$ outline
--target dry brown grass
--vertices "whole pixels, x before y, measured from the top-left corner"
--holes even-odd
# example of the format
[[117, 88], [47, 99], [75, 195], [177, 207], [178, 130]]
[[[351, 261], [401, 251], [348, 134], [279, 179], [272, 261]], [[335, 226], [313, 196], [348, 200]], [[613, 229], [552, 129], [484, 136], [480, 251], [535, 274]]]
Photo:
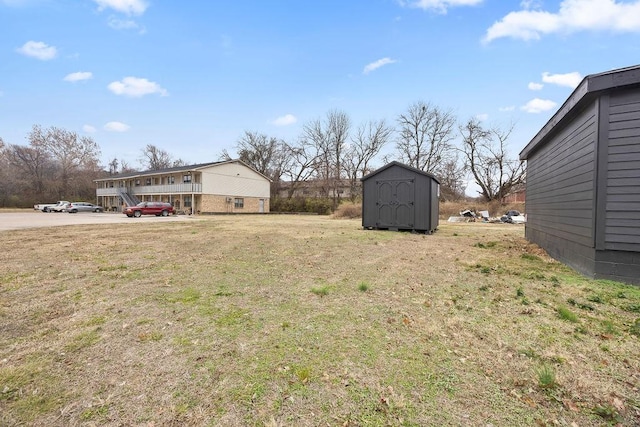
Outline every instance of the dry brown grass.
[[362, 218], [362, 203], [342, 202], [338, 207], [332, 215], [336, 218], [349, 219]]
[[[629, 426], [640, 423], [640, 340], [634, 328], [640, 305], [640, 289], [615, 283], [585, 279], [547, 257], [544, 252], [524, 240], [522, 226], [497, 224], [443, 224], [433, 236], [362, 230], [359, 220], [335, 220], [323, 216], [215, 216], [188, 222], [65, 227], [0, 233], [5, 249], [0, 256], [0, 425], [124, 425], [299, 426], [552, 425], [600, 426], [617, 422]], [[564, 320], [557, 313], [562, 305], [577, 315], [577, 323]], [[553, 384], [540, 383], [541, 368], [552, 369]]]

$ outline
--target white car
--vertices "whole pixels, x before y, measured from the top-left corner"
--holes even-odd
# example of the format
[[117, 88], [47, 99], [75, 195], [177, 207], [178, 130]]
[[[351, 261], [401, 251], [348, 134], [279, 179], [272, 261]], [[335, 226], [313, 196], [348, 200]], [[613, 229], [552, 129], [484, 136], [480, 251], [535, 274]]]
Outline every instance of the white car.
[[65, 201], [61, 201], [51, 208], [50, 209], [51, 212], [66, 212], [66, 209], [70, 203], [71, 202]]

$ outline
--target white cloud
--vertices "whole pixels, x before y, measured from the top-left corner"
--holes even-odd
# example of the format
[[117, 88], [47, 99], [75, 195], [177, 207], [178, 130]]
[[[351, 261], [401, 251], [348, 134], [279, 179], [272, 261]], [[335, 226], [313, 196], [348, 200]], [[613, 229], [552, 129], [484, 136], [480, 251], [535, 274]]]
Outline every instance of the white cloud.
[[462, 6], [472, 6], [477, 5], [483, 2], [483, 0], [415, 0], [407, 1], [399, 0], [400, 4], [404, 6], [415, 8], [419, 8], [425, 10], [433, 10], [440, 13], [447, 13], [448, 8]]
[[128, 20], [123, 20], [113, 17], [108, 18], [108, 26], [116, 30], [139, 30], [139, 33], [144, 34], [146, 31], [146, 29], [133, 20], [127, 19]]
[[[569, 33], [583, 31], [640, 32], [640, 0], [622, 3], [616, 0], [563, 0], [557, 13], [539, 10], [523, 10], [509, 13], [499, 21], [493, 24], [487, 31], [483, 41], [487, 43], [499, 38], [508, 37], [525, 40], [538, 40], [543, 35], [560, 32]], [[529, 3], [524, 3], [526, 7], [533, 6]]]
[[162, 96], [168, 96], [168, 92], [159, 85], [144, 78], [130, 77], [126, 77], [119, 81], [112, 82], [108, 85], [108, 89], [117, 95], [122, 95], [130, 97], [142, 97], [142, 96], [156, 93]]
[[93, 78], [93, 76], [91, 72], [74, 72], [76, 73], [71, 73], [64, 77], [64, 81], [74, 82], [86, 80]]
[[530, 82], [528, 85], [528, 89], [532, 90], [533, 91], [537, 91], [541, 90], [544, 86], [543, 84], [534, 82]]
[[489, 114], [485, 113], [480, 113], [482, 114], [477, 114], [476, 117], [479, 121], [487, 121], [489, 118]]
[[386, 57], [376, 61], [365, 66], [363, 70], [363, 74], [367, 74], [385, 65], [391, 64], [397, 62], [397, 61], [387, 57]]
[[513, 111], [515, 110], [515, 106], [508, 106], [504, 107], [500, 107], [499, 110], [501, 112], [508, 112]]
[[550, 100], [546, 100], [538, 98], [534, 98], [526, 104], [520, 108], [524, 111], [530, 113], [539, 113], [543, 112], [548, 111], [555, 108], [557, 104], [556, 102]]
[[286, 126], [294, 124], [297, 122], [297, 118], [294, 115], [290, 114], [286, 114], [286, 115], [279, 117], [271, 123], [277, 126]]
[[112, 121], [113, 122], [109, 122], [104, 125], [104, 129], [111, 132], [125, 132], [130, 129], [130, 126], [123, 123], [122, 122]]
[[98, 6], [98, 10], [101, 11], [107, 9], [112, 9], [118, 12], [123, 13], [129, 15], [142, 15], [146, 10], [148, 6], [147, 1], [143, 0], [93, 0]]
[[538, 0], [522, 0], [520, 4], [523, 9], [532, 9], [541, 7], [541, 2]]
[[94, 133], [98, 130], [93, 126], [85, 124], [82, 128], [85, 133]]
[[33, 57], [42, 60], [49, 60], [55, 58], [57, 54], [57, 49], [42, 42], [28, 41], [21, 47], [17, 49], [18, 52], [26, 56]]
[[576, 88], [580, 83], [582, 79], [581, 74], [577, 72], [573, 72], [564, 74], [551, 74], [545, 71], [542, 75], [542, 82], [549, 83], [572, 88]]

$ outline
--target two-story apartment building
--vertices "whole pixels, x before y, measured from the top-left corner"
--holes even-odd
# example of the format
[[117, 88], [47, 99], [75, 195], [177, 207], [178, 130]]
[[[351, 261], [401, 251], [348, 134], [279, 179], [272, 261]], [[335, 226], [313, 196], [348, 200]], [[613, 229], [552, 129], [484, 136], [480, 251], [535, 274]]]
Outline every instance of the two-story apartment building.
[[269, 212], [270, 192], [270, 180], [238, 159], [225, 161], [199, 164], [156, 170], [118, 174], [96, 180], [96, 194], [98, 203], [110, 211], [121, 211], [123, 206], [132, 205], [142, 201], [159, 201], [171, 203], [178, 212], [191, 213], [259, 213]]

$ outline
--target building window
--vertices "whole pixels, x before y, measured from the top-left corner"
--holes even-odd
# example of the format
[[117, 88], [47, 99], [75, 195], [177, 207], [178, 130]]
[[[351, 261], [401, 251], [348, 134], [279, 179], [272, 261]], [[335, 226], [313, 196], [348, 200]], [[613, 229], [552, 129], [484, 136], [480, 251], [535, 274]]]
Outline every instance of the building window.
[[145, 184], [146, 186], [150, 186], [151, 184], [151, 178], [147, 178], [145, 182]]
[[244, 207], [244, 199], [242, 198], [235, 198], [234, 201], [234, 208], [236, 208], [240, 209]]
[[192, 207], [192, 200], [191, 196], [184, 196], [184, 206], [185, 208], [189, 208]]
[[168, 184], [174, 184], [175, 182], [175, 177], [173, 176], [169, 176], [168, 179]]
[[109, 182], [109, 188], [113, 188], [114, 187], [114, 183], [113, 182]]
[[191, 183], [192, 179], [191, 175], [183, 175], [183, 183]]
[[139, 180], [141, 179], [136, 179], [135, 182], [135, 186], [140, 186], [141, 181]]

